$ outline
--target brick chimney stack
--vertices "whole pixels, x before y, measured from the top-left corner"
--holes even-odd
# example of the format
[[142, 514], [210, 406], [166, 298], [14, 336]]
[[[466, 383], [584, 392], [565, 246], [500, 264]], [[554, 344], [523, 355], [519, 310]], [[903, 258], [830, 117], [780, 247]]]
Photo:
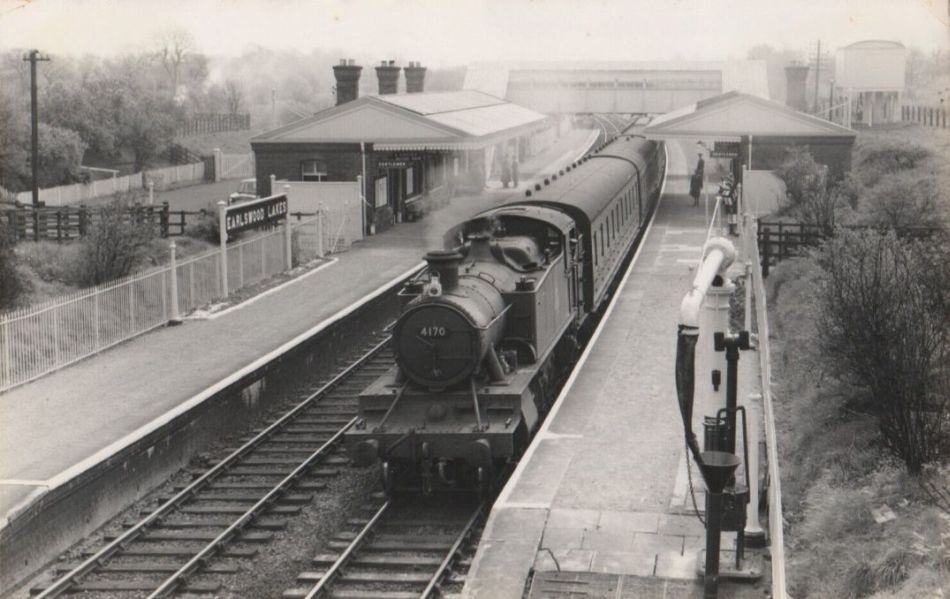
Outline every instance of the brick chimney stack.
[[396, 94], [398, 90], [398, 81], [401, 68], [395, 64], [395, 60], [382, 61], [380, 66], [375, 67], [378, 78], [380, 95], [391, 94]]
[[424, 83], [427, 67], [423, 67], [420, 62], [409, 62], [409, 66], [405, 67], [406, 89], [406, 93], [419, 93], [424, 91]]
[[791, 107], [804, 113], [807, 109], [806, 96], [806, 81], [809, 69], [808, 65], [795, 64], [791, 64], [785, 67], [786, 79], [786, 104]]
[[361, 75], [362, 67], [355, 64], [355, 60], [351, 59], [341, 59], [340, 64], [332, 66], [336, 80], [336, 105], [340, 105], [357, 99], [359, 95], [359, 80]]

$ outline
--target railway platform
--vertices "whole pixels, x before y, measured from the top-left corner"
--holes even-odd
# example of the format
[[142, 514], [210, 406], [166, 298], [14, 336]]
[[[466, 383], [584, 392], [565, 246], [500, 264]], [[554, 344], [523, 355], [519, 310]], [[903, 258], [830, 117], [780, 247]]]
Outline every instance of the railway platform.
[[[699, 554], [705, 546], [705, 528], [694, 512], [687, 473], [689, 467], [698, 507], [704, 505], [702, 477], [687, 458], [674, 381], [676, 330], [681, 300], [691, 285], [707, 234], [703, 205], [695, 207], [688, 193], [689, 146], [668, 142], [668, 176], [655, 218], [603, 319], [544, 424], [498, 498], [489, 516], [462, 595], [468, 599], [500, 599], [564, 597], [703, 597], [702, 578], [698, 576]], [[750, 350], [740, 359], [740, 398], [750, 393], [758, 363]], [[767, 584], [720, 583], [721, 597], [760, 597]], [[693, 428], [702, 435], [701, 415], [715, 413], [715, 407], [700, 405], [698, 397]], [[723, 533], [722, 549], [731, 549], [736, 533]]]
[[[404, 223], [354, 245], [350, 250], [334, 256], [326, 265], [277, 288], [207, 319], [188, 319], [180, 326], [158, 329], [0, 395], [0, 544], [2, 548], [0, 592], [7, 589], [123, 508], [126, 502], [146, 493], [140, 473], [133, 472], [143, 464], [123, 463], [122, 451], [134, 444], [161, 438], [161, 430], [189, 411], [197, 409], [215, 392], [248, 375], [268, 357], [279, 353], [347, 312], [353, 304], [401, 280], [420, 265], [425, 250], [440, 248], [445, 228], [479, 211], [522, 197], [523, 191], [536, 178], [582, 155], [591, 142], [590, 132], [575, 131], [561, 137], [551, 148], [522, 165], [523, 182], [519, 189], [504, 190], [490, 183], [481, 194], [454, 198], [448, 206], [415, 223]], [[90, 504], [82, 515], [71, 513], [70, 493], [82, 491]], [[102, 478], [92, 474], [100, 465], [118, 459], [117, 475]], [[37, 535], [54, 535], [60, 538], [42, 540], [42, 550], [16, 550]]]

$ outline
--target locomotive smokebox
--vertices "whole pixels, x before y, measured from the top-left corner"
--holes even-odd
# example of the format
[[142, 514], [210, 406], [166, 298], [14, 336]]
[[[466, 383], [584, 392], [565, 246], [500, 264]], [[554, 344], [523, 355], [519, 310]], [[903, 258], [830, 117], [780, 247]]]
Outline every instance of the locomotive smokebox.
[[428, 252], [425, 257], [431, 271], [437, 273], [441, 286], [446, 291], [457, 287], [459, 279], [459, 268], [462, 258], [461, 254], [453, 250], [438, 250]]

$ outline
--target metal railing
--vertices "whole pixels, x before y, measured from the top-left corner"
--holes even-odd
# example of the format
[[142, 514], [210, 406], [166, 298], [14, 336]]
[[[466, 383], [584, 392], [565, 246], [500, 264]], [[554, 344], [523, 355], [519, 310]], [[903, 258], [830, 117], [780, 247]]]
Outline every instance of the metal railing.
[[[178, 313], [187, 313], [222, 297], [220, 251], [216, 250], [199, 256], [175, 262], [176, 286], [171, 285], [171, 266], [158, 267], [53, 300], [0, 315], [0, 392], [30, 381], [167, 323], [172, 317], [171, 303], [177, 301]], [[229, 292], [253, 285], [286, 270], [287, 260], [284, 230], [279, 230], [228, 245]], [[318, 215], [291, 224], [299, 242], [294, 253], [301, 263], [323, 255], [323, 219]]]

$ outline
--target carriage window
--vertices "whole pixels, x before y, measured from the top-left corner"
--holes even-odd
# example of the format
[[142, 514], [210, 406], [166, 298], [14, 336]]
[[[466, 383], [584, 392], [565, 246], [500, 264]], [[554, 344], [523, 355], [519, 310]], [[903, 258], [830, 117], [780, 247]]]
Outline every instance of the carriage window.
[[601, 223], [600, 228], [600, 242], [601, 240], [600, 247], [600, 255], [603, 256], [604, 254], [604, 227], [603, 223]]

